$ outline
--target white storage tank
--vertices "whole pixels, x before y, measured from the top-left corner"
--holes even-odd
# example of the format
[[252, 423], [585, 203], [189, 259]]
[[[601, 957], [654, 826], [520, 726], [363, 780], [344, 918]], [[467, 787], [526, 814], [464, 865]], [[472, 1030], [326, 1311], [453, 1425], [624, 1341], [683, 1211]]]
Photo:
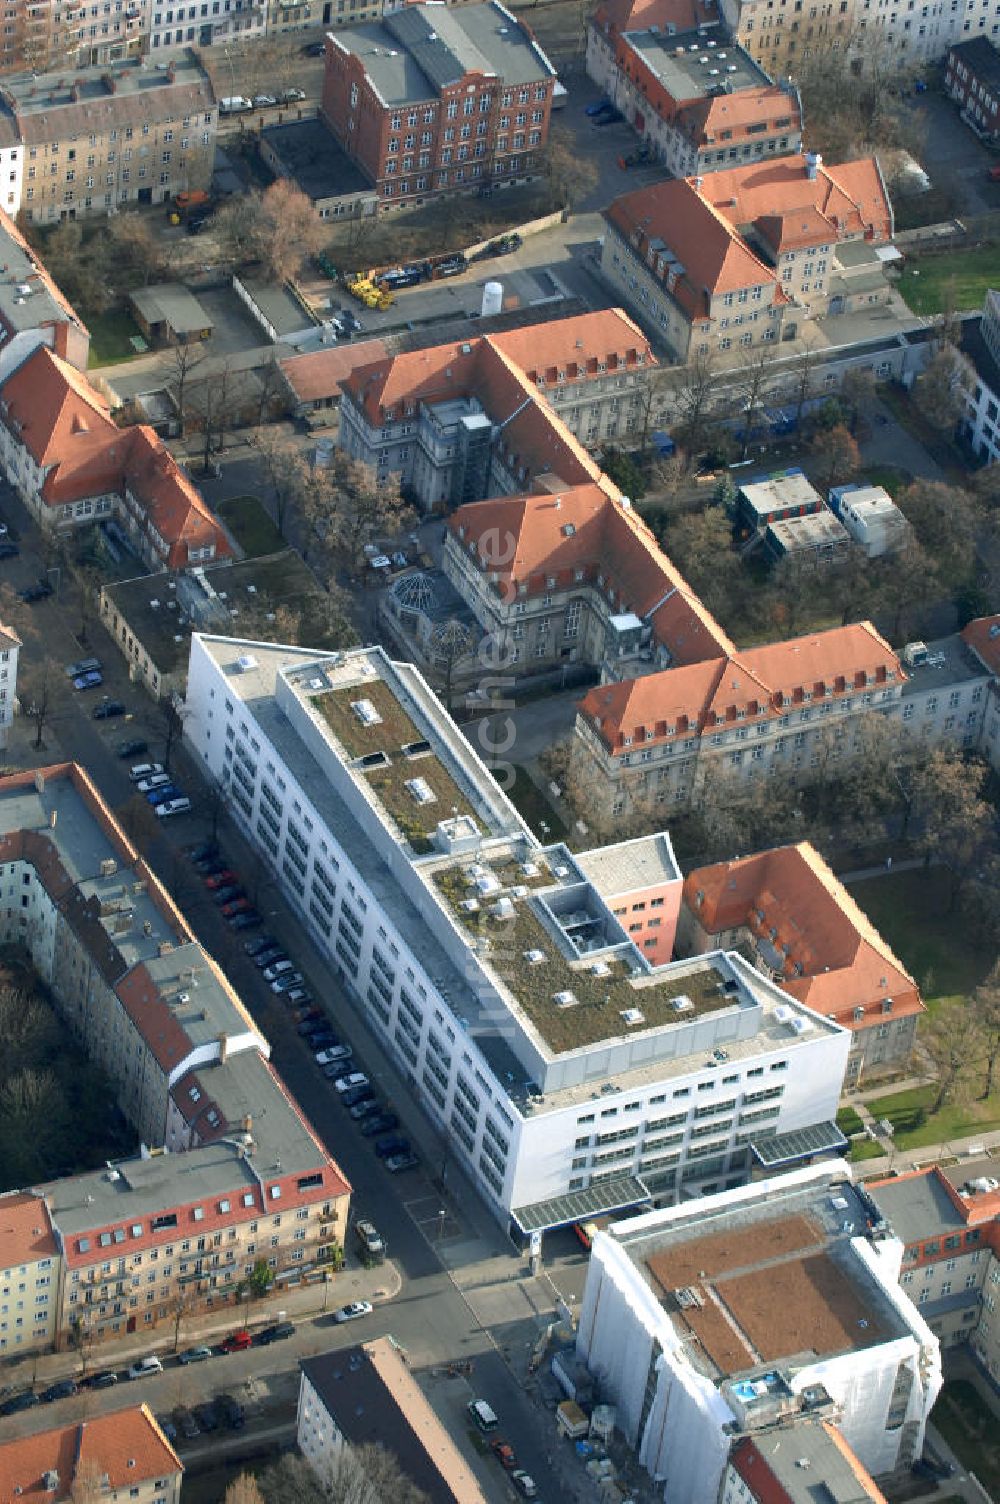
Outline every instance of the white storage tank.
[[483, 317], [492, 316], [501, 313], [503, 306], [503, 288], [501, 283], [497, 281], [488, 281], [483, 288], [482, 308], [481, 313]]

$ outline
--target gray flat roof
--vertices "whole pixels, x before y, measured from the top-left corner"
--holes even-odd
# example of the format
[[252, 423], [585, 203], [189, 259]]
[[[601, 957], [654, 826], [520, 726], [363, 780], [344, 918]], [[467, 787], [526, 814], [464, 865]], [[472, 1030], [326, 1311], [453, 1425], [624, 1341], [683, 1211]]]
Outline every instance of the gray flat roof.
[[278, 605], [300, 603], [305, 596], [322, 593], [309, 569], [292, 549], [275, 554], [212, 566], [182, 574], [165, 573], [143, 576], [106, 585], [103, 592], [128, 624], [136, 640], [142, 644], [160, 673], [169, 673], [188, 661], [191, 631], [223, 629], [231, 625], [231, 611], [251, 602], [273, 609]]
[[681, 875], [668, 834], [663, 832], [594, 849], [577, 855], [577, 864], [602, 895], [609, 896], [679, 879]]
[[882, 1497], [873, 1484], [871, 1489], [865, 1486], [841, 1449], [819, 1421], [802, 1418], [789, 1425], [754, 1432], [752, 1442], [777, 1480], [790, 1504], [857, 1504]]
[[378, 94], [386, 105], [412, 103], [436, 98], [443, 87], [458, 82], [469, 72], [498, 78], [513, 86], [554, 78], [553, 66], [508, 10], [494, 1], [488, 4], [472, 5], [453, 10], [440, 5], [416, 4], [386, 15], [382, 21], [339, 29], [330, 35], [333, 44], [359, 57]]
[[58, 295], [30, 249], [23, 244], [14, 227], [0, 221], [0, 260], [4, 268], [0, 276], [0, 318], [14, 333], [56, 322], [75, 322], [81, 328], [85, 327]]
[[904, 1244], [909, 1244], [939, 1235], [963, 1230], [967, 1223], [933, 1170], [917, 1175], [906, 1175], [875, 1186], [869, 1184], [867, 1188], [873, 1200]]
[[[717, 92], [769, 86], [771, 81], [767, 75], [741, 46], [726, 40], [725, 33], [717, 29], [711, 36], [695, 30], [668, 35], [661, 31], [645, 30], [625, 31], [625, 40], [644, 60], [674, 100], [681, 102], [701, 99]], [[793, 111], [794, 101], [789, 98], [789, 112]]]
[[933, 657], [943, 656], [944, 662], [935, 665], [925, 664], [912, 667], [907, 665], [907, 677], [902, 686], [902, 697], [945, 687], [966, 681], [985, 680], [991, 677], [989, 672], [959, 634], [955, 633], [926, 643], [928, 650]]
[[262, 140], [279, 158], [284, 172], [312, 201], [373, 191], [368, 179], [356, 162], [345, 152], [324, 122], [318, 118], [269, 126], [262, 133]]
[[166, 322], [175, 333], [182, 334], [197, 333], [214, 328], [213, 321], [197, 298], [181, 283], [171, 282], [139, 288], [130, 293], [131, 301], [143, 318], [150, 324]]
[[267, 320], [274, 328], [278, 339], [310, 327], [319, 322], [293, 296], [286, 286], [242, 275], [239, 279]]
[[827, 544], [848, 541], [849, 535], [843, 524], [828, 510], [798, 517], [781, 519], [768, 523], [767, 534], [774, 538], [786, 552], [821, 547]]

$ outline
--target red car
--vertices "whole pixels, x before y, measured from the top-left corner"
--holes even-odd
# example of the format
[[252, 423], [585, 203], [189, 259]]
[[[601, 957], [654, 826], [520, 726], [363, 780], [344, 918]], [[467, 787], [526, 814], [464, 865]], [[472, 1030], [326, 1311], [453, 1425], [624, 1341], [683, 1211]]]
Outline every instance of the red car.
[[496, 1439], [491, 1444], [491, 1450], [497, 1459], [506, 1470], [512, 1470], [516, 1464], [515, 1455], [510, 1445], [501, 1439]]
[[221, 1345], [222, 1351], [227, 1354], [248, 1349], [252, 1346], [252, 1337], [248, 1330], [243, 1329], [235, 1332], [226, 1337]]
[[249, 910], [251, 906], [249, 899], [245, 897], [239, 897], [223, 905], [221, 909], [222, 915], [227, 918], [232, 917], [239, 913]]
[[230, 869], [224, 869], [223, 871], [216, 873], [205, 879], [205, 885], [208, 890], [213, 891], [228, 885], [233, 882], [238, 881], [237, 874]]

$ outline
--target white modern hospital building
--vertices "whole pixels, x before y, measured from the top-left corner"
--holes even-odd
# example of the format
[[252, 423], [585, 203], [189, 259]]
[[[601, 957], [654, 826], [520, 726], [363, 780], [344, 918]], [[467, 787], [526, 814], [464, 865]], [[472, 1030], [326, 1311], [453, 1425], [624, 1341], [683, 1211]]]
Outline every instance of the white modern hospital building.
[[665, 833], [580, 854], [538, 842], [416, 670], [375, 648], [332, 654], [197, 634], [192, 637], [185, 734], [300, 914], [336, 980], [333, 997], [346, 991], [401, 1067], [410, 1089], [440, 1133], [442, 1153], [458, 1158], [499, 1220], [520, 1235], [654, 1199], [667, 1203], [745, 1183], [752, 1165], [783, 1166], [843, 1143], [833, 1126], [850, 1041], [848, 1031], [797, 1003], [734, 951], [670, 961], [682, 880]]

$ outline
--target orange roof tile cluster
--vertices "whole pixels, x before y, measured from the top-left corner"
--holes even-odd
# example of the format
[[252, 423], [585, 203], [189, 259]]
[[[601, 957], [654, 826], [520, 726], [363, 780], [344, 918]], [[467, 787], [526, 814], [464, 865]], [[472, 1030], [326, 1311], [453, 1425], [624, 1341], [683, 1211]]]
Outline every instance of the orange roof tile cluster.
[[345, 380], [358, 368], [384, 359], [387, 354], [386, 343], [377, 337], [355, 344], [340, 344], [309, 353], [292, 356], [279, 362], [279, 368], [298, 402], [311, 402], [334, 395]]
[[[674, 667], [631, 681], [606, 684], [589, 691], [579, 706], [612, 754], [619, 755], [632, 744], [648, 745], [725, 728], [739, 721], [773, 719], [814, 699], [841, 699], [905, 678], [896, 653], [867, 621], [739, 652], [732, 647], [726, 658], [700, 664], [699, 673], [689, 672], [681, 679]], [[658, 633], [658, 613], [652, 617], [654, 633]]]
[[0, 1195], [0, 1269], [8, 1269], [14, 1264], [21, 1264], [57, 1255], [58, 1245], [52, 1229], [46, 1204], [41, 1197], [27, 1192], [14, 1192]]
[[621, 309], [609, 309], [528, 326], [489, 336], [491, 345], [522, 370], [532, 382], [556, 383], [560, 379], [570, 382], [657, 363], [647, 337], [635, 322]]
[[871, 157], [829, 168], [818, 161], [812, 176], [808, 158], [797, 154], [707, 175], [704, 179], [682, 179], [659, 182], [620, 196], [604, 212], [607, 220], [644, 261], [655, 264], [657, 251], [672, 252], [672, 264], [663, 257], [657, 274], [689, 318], [707, 317], [710, 297], [758, 285], [769, 287], [768, 303], [785, 300], [773, 266], [754, 250], [751, 236], [774, 256], [786, 250], [862, 237], [881, 243], [893, 234], [892, 208], [876, 160]]
[[963, 629], [961, 634], [964, 640], [991, 672], [1000, 674], [1000, 614], [973, 620]]
[[615, 36], [627, 30], [640, 30], [658, 26], [664, 33], [689, 31], [705, 23], [717, 23], [718, 15], [715, 9], [698, 0], [604, 0], [594, 15], [594, 24], [604, 33]]
[[883, 1014], [883, 1004], [891, 998], [894, 1019], [924, 1011], [916, 983], [874, 926], [810, 843], [800, 843], [693, 870], [684, 881], [683, 900], [703, 930], [710, 935], [746, 927], [778, 959], [783, 958], [783, 988], [806, 1006], [854, 1030], [868, 1027]]
[[[95, 1487], [100, 1495], [127, 1497], [132, 1489], [158, 1478], [169, 1478], [183, 1470], [183, 1465], [146, 1404], [91, 1417], [84, 1421], [7, 1440], [0, 1447], [0, 1504], [29, 1504], [33, 1501], [57, 1501], [75, 1497], [77, 1488], [88, 1498]], [[48, 1473], [56, 1474], [59, 1482], [54, 1488], [46, 1486]], [[99, 1482], [105, 1475], [109, 1481], [105, 1489]]]
[[45, 473], [41, 489], [42, 501], [53, 507], [93, 497], [130, 492], [145, 513], [145, 525], [158, 545], [157, 552], [169, 568], [185, 567], [192, 553], [214, 544], [215, 557], [226, 557], [232, 552], [225, 530], [150, 427], [117, 428], [106, 403], [81, 373], [44, 346], [35, 350], [8, 378], [0, 390], [2, 419]]

